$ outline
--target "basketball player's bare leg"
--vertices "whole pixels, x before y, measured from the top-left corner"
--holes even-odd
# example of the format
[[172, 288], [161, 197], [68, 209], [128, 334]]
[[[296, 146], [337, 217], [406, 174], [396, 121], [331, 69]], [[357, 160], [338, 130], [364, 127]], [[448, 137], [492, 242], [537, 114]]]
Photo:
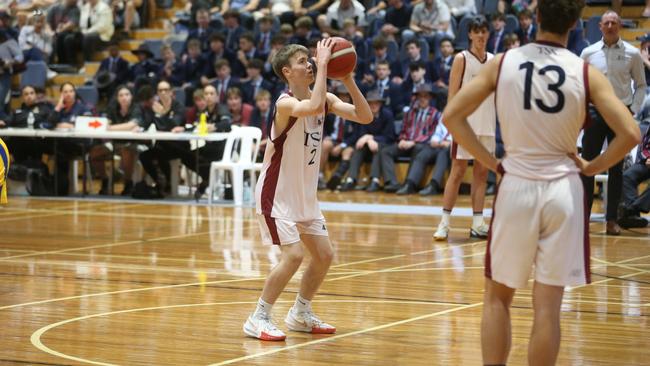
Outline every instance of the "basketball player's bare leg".
[[534, 319], [530, 340], [528, 352], [528, 357], [529, 365], [534, 366], [541, 366], [554, 365], [559, 351], [561, 335], [560, 324], [560, 313], [564, 287], [547, 285], [536, 281], [533, 290], [533, 297]]
[[441, 221], [434, 235], [434, 240], [446, 240], [448, 236], [450, 216], [452, 210], [457, 200], [459, 188], [468, 166], [468, 160], [461, 160], [453, 158], [450, 174], [444, 188], [443, 201], [443, 213]]
[[489, 228], [485, 223], [483, 217], [483, 212], [487, 185], [488, 169], [478, 161], [474, 159], [473, 172], [473, 178], [471, 186], [471, 197], [473, 212], [473, 220], [470, 232], [470, 237], [486, 238], [489, 230]]
[[504, 365], [506, 364], [511, 344], [511, 334], [510, 307], [515, 291], [515, 290], [490, 279], [486, 278], [482, 319], [481, 328], [481, 339], [483, 362], [484, 365]]
[[285, 320], [287, 325], [290, 330], [312, 333], [330, 334], [335, 332], [336, 328], [322, 321], [314, 315], [311, 306], [311, 302], [324, 279], [330, 267], [333, 257], [333, 250], [328, 236], [303, 234], [301, 237], [303, 243], [311, 255], [311, 261], [302, 276], [300, 290], [294, 305], [289, 311]]
[[263, 290], [255, 311], [247, 320], [244, 325], [244, 332], [249, 336], [264, 340], [273, 341], [282, 341], [287, 337], [273, 322], [271, 318], [271, 312], [273, 305], [291, 279], [299, 268], [302, 262], [304, 254], [300, 242], [281, 246], [281, 256], [280, 263], [274, 267], [265, 282]]

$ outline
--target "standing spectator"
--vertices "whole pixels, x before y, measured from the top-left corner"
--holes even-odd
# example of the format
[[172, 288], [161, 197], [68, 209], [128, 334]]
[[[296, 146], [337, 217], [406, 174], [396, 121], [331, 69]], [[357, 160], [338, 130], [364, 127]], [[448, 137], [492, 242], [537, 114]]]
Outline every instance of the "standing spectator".
[[371, 158], [370, 184], [366, 187], [359, 187], [359, 189], [364, 189], [368, 192], [377, 192], [380, 188], [380, 183], [382, 165], [381, 162], [381, 150], [395, 141], [395, 131], [393, 115], [389, 108], [383, 106], [384, 99], [380, 97], [376, 91], [368, 93], [367, 100], [373, 115], [373, 121], [367, 125], [359, 125], [355, 126], [355, 142], [353, 155], [351, 157], [349, 173], [340, 191], [348, 191], [356, 188], [355, 185], [358, 179], [360, 168], [364, 161]]
[[[581, 57], [605, 74], [611, 83], [618, 98], [627, 106], [632, 114], [640, 111], [646, 92], [646, 81], [643, 66], [643, 60], [638, 49], [621, 39], [619, 35], [621, 24], [618, 14], [612, 11], [606, 11], [601, 18], [600, 28], [604, 38], [583, 50]], [[586, 160], [592, 160], [600, 154], [605, 140], [611, 142], [615, 137], [614, 133], [597, 110], [590, 106], [591, 124], [585, 129], [582, 141], [582, 157]], [[623, 166], [623, 160], [609, 169], [606, 221], [606, 234], [611, 235], [620, 235], [621, 230], [617, 222], [617, 211], [622, 194]], [[588, 200], [588, 214], [590, 214], [593, 202], [594, 182], [594, 177], [582, 176], [586, 196]]]
[[232, 125], [247, 126], [250, 124], [251, 115], [254, 108], [251, 104], [243, 103], [242, 98], [241, 89], [234, 87], [227, 89], [227, 103], [228, 111], [231, 116]]
[[38, 9], [29, 21], [30, 25], [23, 26], [18, 37], [19, 45], [23, 52], [26, 61], [48, 61], [52, 52], [53, 34], [46, 24], [44, 14]]
[[89, 0], [81, 7], [80, 22], [80, 28], [83, 36], [82, 47], [85, 61], [90, 60], [93, 52], [100, 51], [106, 47], [114, 34], [113, 13], [110, 7], [104, 2], [100, 0]]
[[440, 42], [445, 36], [454, 38], [453, 30], [450, 26], [451, 15], [448, 7], [443, 0], [426, 0], [416, 5], [413, 10], [410, 23], [410, 30], [403, 32], [402, 37], [404, 42], [413, 38], [417, 35], [425, 38], [434, 52], [435, 56], [439, 56], [439, 46]]
[[407, 181], [415, 182], [419, 182], [422, 177], [418, 172], [424, 173], [426, 165], [434, 162], [434, 168], [430, 183], [423, 189], [419, 191], [419, 195], [424, 196], [439, 194], [443, 192], [443, 181], [444, 175], [450, 163], [450, 155], [451, 137], [443, 123], [438, 123], [428, 146], [416, 156], [412, 165]]
[[47, 20], [50, 27], [55, 33], [54, 44], [53, 44], [57, 57], [57, 62], [61, 64], [72, 64], [77, 62], [77, 54], [81, 41], [81, 34], [79, 33], [80, 11], [76, 0], [62, 0], [59, 4], [55, 5], [48, 11]]
[[399, 190], [401, 194], [415, 193], [418, 182], [411, 184], [407, 181], [403, 186], [398, 183], [395, 173], [394, 159], [399, 156], [410, 156], [412, 161], [411, 164], [411, 170], [414, 158], [423, 150], [427, 147], [437, 125], [440, 121], [441, 114], [435, 107], [431, 106], [431, 101], [434, 96], [433, 87], [429, 84], [425, 84], [416, 89], [417, 100], [413, 105], [409, 112], [405, 114], [401, 131], [397, 143], [387, 146], [381, 150], [381, 157], [382, 171], [385, 185], [384, 191], [392, 193]]
[[353, 19], [357, 27], [366, 27], [365, 8], [358, 0], [338, 0], [329, 6], [325, 15], [318, 15], [317, 22], [322, 33], [326, 33], [330, 36], [338, 36], [342, 35], [343, 24], [346, 19]]
[[11, 78], [15, 67], [24, 61], [24, 57], [16, 40], [10, 37], [6, 30], [0, 30], [0, 120], [6, 119], [6, 104], [7, 96], [11, 89]]
[[505, 51], [505, 44], [504, 44], [506, 36], [505, 30], [506, 22], [506, 18], [504, 14], [500, 13], [495, 13], [492, 18], [492, 28], [488, 41], [487, 51], [493, 54], [501, 53]]
[[525, 45], [532, 42], [536, 39], [537, 28], [533, 21], [533, 13], [529, 10], [523, 10], [518, 13], [519, 23], [519, 27], [516, 31], [517, 36], [518, 35], [521, 45]]
[[[124, 174], [124, 186], [121, 195], [126, 196], [132, 195], [133, 183], [132, 179], [138, 152], [138, 144], [134, 142], [123, 141], [110, 144], [99, 144], [92, 147], [89, 153], [94, 172], [101, 180], [100, 195], [106, 195], [110, 193], [109, 184], [105, 167], [105, 161], [110, 159], [112, 154], [119, 153], [121, 160], [121, 164]], [[107, 128], [110, 131], [132, 131], [137, 132], [141, 131], [143, 124], [141, 111], [134, 99], [131, 90], [124, 86], [117, 86], [115, 95], [109, 103], [105, 112], [106, 116], [110, 122]]]

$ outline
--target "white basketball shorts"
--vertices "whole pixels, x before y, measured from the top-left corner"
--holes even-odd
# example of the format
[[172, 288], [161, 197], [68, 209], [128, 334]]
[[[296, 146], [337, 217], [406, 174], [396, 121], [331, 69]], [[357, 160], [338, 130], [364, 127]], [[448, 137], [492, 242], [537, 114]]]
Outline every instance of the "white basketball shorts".
[[526, 286], [534, 265], [534, 280], [544, 284], [555, 286], [572, 286], [590, 283], [588, 219], [585, 214], [585, 199], [583, 185], [577, 173], [553, 181], [534, 181], [511, 175], [506, 173], [500, 183], [494, 205], [485, 260], [485, 276], [510, 288], [521, 288]]
[[[465, 160], [472, 160], [475, 158], [461, 146], [456, 143], [457, 142], [452, 142], [451, 155], [452, 159]], [[478, 136], [479, 140], [484, 147], [494, 156], [496, 149], [496, 143], [495, 136]]]
[[261, 233], [262, 241], [264, 245], [282, 245], [293, 244], [299, 242], [301, 234], [324, 236], [328, 236], [325, 219], [323, 218], [302, 222], [297, 222], [261, 215], [257, 215]]

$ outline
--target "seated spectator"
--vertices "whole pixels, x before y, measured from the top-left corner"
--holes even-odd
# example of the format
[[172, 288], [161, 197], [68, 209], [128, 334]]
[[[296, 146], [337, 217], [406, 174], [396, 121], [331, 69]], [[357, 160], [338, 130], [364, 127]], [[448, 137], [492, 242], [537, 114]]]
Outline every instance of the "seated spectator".
[[279, 17], [283, 14], [294, 10], [293, 4], [293, 0], [268, 0], [268, 1], [265, 7], [260, 7], [259, 10], [254, 13], [254, 17], [259, 20], [260, 19], [267, 16]]
[[251, 116], [250, 126], [257, 127], [262, 130], [262, 138], [260, 145], [258, 156], [258, 160], [261, 161], [263, 157], [268, 138], [268, 126], [269, 122], [273, 116], [271, 116], [271, 99], [272, 97], [270, 92], [266, 90], [260, 90], [255, 97], [255, 108]]
[[500, 53], [505, 51], [505, 45], [504, 43], [506, 35], [505, 30], [506, 22], [506, 18], [504, 14], [500, 13], [497, 13], [492, 16], [492, 28], [487, 44], [487, 52], [494, 54]]
[[282, 47], [286, 44], [287, 40], [284, 36], [280, 35], [275, 35], [271, 41], [271, 50], [269, 54], [264, 63], [263, 74], [264, 79], [276, 84], [277, 85], [281, 83], [279, 79], [273, 70], [272, 66], [272, 62], [273, 58]]
[[182, 57], [181, 61], [176, 63], [174, 67], [174, 74], [170, 79], [173, 85], [184, 89], [187, 100], [179, 101], [185, 105], [190, 103], [190, 99], [189, 98], [197, 88], [201, 87], [200, 80], [204, 66], [200, 51], [200, 43], [197, 39], [193, 39], [188, 42], [188, 53]]
[[[58, 129], [74, 129], [76, 116], [87, 116], [92, 115], [92, 109], [76, 94], [76, 88], [72, 83], [66, 82], [60, 86], [60, 98], [56, 105], [48, 117], [48, 122]], [[79, 139], [61, 139], [57, 140], [57, 147], [56, 166], [58, 178], [58, 195], [67, 195], [69, 185], [68, 174], [71, 160], [83, 156], [84, 152], [89, 145], [90, 141]]]
[[435, 57], [440, 56], [439, 49], [439, 45], [441, 40], [446, 37], [454, 38], [454, 33], [450, 23], [451, 15], [448, 7], [444, 1], [425, 0], [415, 6], [412, 13], [409, 30], [403, 32], [402, 36], [403, 42], [413, 38], [417, 35], [426, 39], [434, 53]]
[[364, 38], [361, 33], [357, 29], [353, 19], [346, 19], [343, 24], [343, 32], [342, 37], [346, 39], [351, 42], [357, 53], [357, 58], [362, 60], [363, 63], [367, 56], [365, 51], [366, 49], [366, 43]]
[[254, 108], [251, 104], [243, 103], [242, 98], [241, 90], [237, 87], [232, 87], [227, 90], [227, 103], [228, 111], [231, 116], [232, 125], [247, 126], [250, 124], [250, 119]]
[[[377, 66], [380, 62], [385, 61], [389, 63], [389, 65], [400, 64], [390, 57], [388, 53], [388, 45], [387, 40], [382, 37], [375, 37], [372, 41], [372, 52], [368, 59], [364, 64], [363, 60], [358, 60], [357, 69], [358, 80], [362, 80], [367, 83], [373, 83]], [[396, 66], [392, 67], [396, 69]]]
[[14, 72], [14, 67], [23, 62], [24, 58], [22, 53], [16, 40], [10, 37], [6, 31], [0, 31], [0, 119], [6, 119], [7, 97], [11, 89], [11, 79]]
[[4, 9], [0, 9], [0, 32], [6, 32], [7, 38], [11, 38], [17, 40], [19, 34], [17, 29], [12, 26], [12, 22], [13, 20], [9, 11]]
[[[175, 159], [180, 159], [185, 166], [192, 170], [196, 170], [196, 160], [195, 155], [190, 149], [189, 141], [156, 141], [155, 145], [148, 150], [141, 153], [139, 159], [145, 171], [154, 181], [155, 197], [161, 197], [171, 192], [171, 168], [169, 162]], [[182, 103], [175, 100], [171, 85], [166, 81], [159, 81], [157, 85], [157, 96], [151, 106], [153, 117], [149, 122], [144, 118], [143, 129], [148, 130], [150, 124], [154, 124], [157, 131], [166, 131], [174, 133], [185, 132], [184, 121], [185, 109]], [[162, 170], [163, 176], [158, 175], [158, 169]]]
[[428, 59], [422, 57], [420, 44], [417, 39], [411, 39], [405, 43], [406, 57], [402, 59], [400, 63], [395, 63], [392, 72], [394, 75], [393, 82], [400, 84], [409, 77], [409, 67], [411, 63], [422, 61], [429, 69]]
[[80, 28], [83, 36], [82, 47], [84, 56], [84, 60], [89, 61], [92, 57], [92, 53], [103, 50], [108, 44], [112, 37], [114, 32], [113, 13], [110, 7], [104, 2], [100, 0], [89, 0], [81, 7], [80, 20]]
[[341, 188], [341, 191], [348, 191], [354, 189], [358, 179], [360, 168], [364, 161], [371, 160], [370, 184], [366, 187], [359, 186], [358, 189], [364, 189], [368, 192], [377, 192], [380, 188], [379, 180], [381, 176], [381, 150], [395, 141], [395, 131], [393, 115], [389, 108], [383, 107], [384, 99], [380, 97], [376, 91], [370, 91], [367, 96], [367, 100], [373, 114], [373, 121], [367, 125], [355, 125], [355, 134], [354, 151], [351, 158], [350, 169], [347, 177]]
[[[350, 159], [354, 150], [354, 144], [356, 140], [353, 122], [348, 121], [337, 115], [331, 114], [327, 114], [324, 127], [324, 135], [321, 146], [320, 169], [318, 187], [321, 190], [327, 188], [331, 190], [336, 190], [349, 167]], [[324, 179], [324, 172], [330, 157], [341, 158], [341, 160], [336, 170], [332, 175], [326, 185]], [[337, 87], [336, 92], [337, 97], [342, 101], [346, 103], [352, 103], [351, 97], [346, 87], [342, 84]]]
[[647, 123], [649, 113], [648, 102], [647, 98], [639, 117], [642, 119], [642, 125], [645, 130], [644, 136], [638, 150], [636, 162], [623, 172], [623, 188], [622, 201], [619, 208], [618, 223], [622, 228], [641, 228], [648, 226], [648, 220], [639, 216], [641, 212], [646, 213], [650, 211], [650, 186], [640, 195], [638, 193], [639, 185], [650, 178], [650, 128]]
[[419, 153], [415, 157], [409, 170], [407, 178], [405, 183], [396, 194], [408, 194], [413, 193], [422, 180], [427, 165], [434, 163], [434, 168], [431, 180], [427, 186], [418, 192], [420, 195], [425, 196], [438, 194], [443, 192], [444, 182], [443, 183], [444, 175], [450, 164], [450, 148], [452, 140], [450, 135], [445, 127], [443, 123], [438, 123], [429, 144]]
[[254, 36], [256, 48], [256, 50], [260, 56], [263, 60], [267, 58], [271, 50], [271, 39], [275, 36], [275, 32], [273, 29], [274, 22], [274, 18], [270, 16], [263, 16], [258, 22], [258, 29]]
[[188, 125], [195, 126], [199, 121], [200, 115], [205, 112], [207, 107], [207, 103], [205, 98], [203, 88], [194, 91], [192, 96], [193, 104], [190, 108], [186, 108], [185, 121], [186, 129]]
[[47, 20], [50, 27], [55, 33], [53, 44], [57, 58], [57, 62], [61, 64], [77, 64], [77, 52], [80, 46], [81, 40], [81, 35], [79, 32], [80, 10], [76, 0], [62, 0], [59, 4], [54, 5], [47, 13]]
[[114, 25], [122, 29], [124, 33], [129, 34], [133, 28], [139, 28], [142, 24], [139, 14], [136, 9], [141, 7], [143, 3], [143, 0], [111, 0], [111, 6], [114, 16]]
[[236, 56], [234, 52], [225, 48], [225, 38], [221, 32], [214, 32], [210, 38], [210, 49], [206, 52], [204, 52], [202, 56], [204, 60], [204, 69], [203, 74], [201, 77], [201, 84], [204, 86], [214, 83], [216, 79], [215, 63], [219, 60], [224, 59], [231, 63], [236, 60]]
[[403, 31], [409, 28], [413, 8], [407, 1], [401, 0], [388, 0], [389, 7], [387, 8], [384, 23], [381, 29], [381, 32], [383, 36], [393, 40], [400, 36]]
[[433, 62], [431, 74], [434, 81], [434, 88], [436, 92], [436, 106], [438, 110], [443, 110], [447, 103], [448, 90], [449, 86], [449, 79], [454, 57], [454, 49], [451, 39], [446, 38], [441, 41], [440, 47], [441, 51], [441, 56], [436, 58]]
[[511, 49], [520, 47], [520, 40], [518, 36], [516, 34], [510, 33], [505, 36], [504, 40], [504, 44], [505, 50], [509, 50]]
[[238, 88], [242, 87], [239, 78], [231, 76], [231, 70], [229, 62], [225, 59], [221, 59], [216, 62], [214, 67], [215, 67], [217, 78], [215, 82], [211, 85], [214, 85], [217, 91], [218, 101], [219, 104], [226, 104], [226, 94], [227, 90], [234, 87]]
[[176, 55], [170, 45], [166, 44], [161, 47], [162, 62], [159, 66], [158, 77], [159, 80], [164, 80], [171, 81], [174, 77], [175, 67], [177, 66], [177, 62]]
[[[317, 16], [325, 11], [330, 1], [328, 0], [293, 0], [294, 8], [293, 17], [300, 17], [307, 15], [313, 19], [316, 19]], [[288, 20], [281, 16], [281, 23], [293, 23], [292, 17]]]
[[537, 28], [533, 21], [533, 13], [529, 10], [524, 10], [518, 13], [519, 23], [519, 28], [515, 31], [519, 38], [520, 42], [522, 46], [535, 41], [536, 37]]
[[235, 10], [227, 10], [223, 15], [225, 28], [225, 32], [226, 42], [225, 41], [226, 49], [233, 51], [237, 51], [239, 45], [238, 41], [241, 35], [245, 32], [244, 28], [240, 24], [240, 13]]
[[251, 105], [255, 104], [255, 98], [258, 93], [263, 90], [266, 90], [270, 92], [275, 92], [276, 86], [272, 83], [264, 79], [261, 74], [264, 63], [258, 59], [252, 59], [249, 63], [247, 69], [248, 80], [243, 83], [241, 87], [244, 103], [251, 104]]
[[289, 40], [289, 44], [299, 44], [307, 47], [310, 40], [315, 39], [320, 39], [321, 35], [320, 31], [314, 27], [314, 23], [311, 17], [307, 16], [304, 16], [297, 19], [294, 24], [295, 30], [293, 36]]
[[364, 6], [357, 0], [337, 0], [328, 7], [325, 15], [322, 14], [318, 16], [317, 20], [318, 26], [321, 32], [330, 36], [342, 36], [343, 24], [346, 19], [353, 19], [357, 27], [365, 27], [367, 26]]
[[225, 20], [228, 13], [231, 12], [237, 12], [241, 23], [250, 29], [253, 25], [254, 20], [252, 14], [257, 11], [260, 5], [260, 0], [222, 0], [221, 5], [221, 10], [220, 12]]
[[445, 0], [449, 8], [451, 15], [457, 20], [458, 24], [462, 18], [465, 17], [473, 16], [477, 14], [476, 4], [475, 0]]
[[137, 56], [138, 62], [132, 65], [129, 72], [129, 87], [133, 86], [133, 90], [139, 90], [140, 87], [144, 85], [148, 85], [152, 86], [156, 84], [157, 80], [157, 76], [160, 68], [159, 64], [154, 59], [154, 55], [146, 44], [141, 44], [136, 50], [130, 51]]
[[188, 48], [190, 40], [199, 40], [200, 52], [207, 52], [210, 48], [211, 36], [217, 31], [210, 26], [210, 15], [209, 10], [205, 9], [199, 9], [196, 13], [196, 22], [197, 26], [195, 28], [191, 28], [188, 34], [187, 40], [185, 44], [183, 53], [186, 53]]
[[[397, 143], [387, 146], [381, 150], [382, 171], [385, 183], [384, 191], [393, 193], [397, 191], [402, 187], [397, 180], [395, 173], [394, 163], [394, 159], [399, 156], [410, 156], [412, 165], [415, 157], [423, 150], [427, 147], [438, 123], [440, 122], [441, 114], [436, 108], [431, 106], [431, 101], [434, 96], [433, 88], [429, 83], [416, 89], [417, 100], [412, 106], [408, 113], [405, 114], [401, 131]], [[412, 187], [412, 191], [407, 193], [411, 193], [415, 192], [416, 187]]]
[[[8, 127], [15, 128], [50, 129], [54, 126], [47, 121], [53, 107], [49, 102], [43, 101], [38, 101], [36, 90], [33, 86], [28, 85], [23, 87], [21, 91], [22, 101], [20, 107], [12, 111], [6, 120], [0, 120], [0, 128]], [[47, 147], [42, 138], [20, 137], [12, 137], [5, 140], [12, 153], [15, 163], [30, 166], [40, 165], [42, 155], [48, 151]]]
[[284, 23], [286, 24], [281, 24], [280, 29], [280, 35], [282, 35], [285, 39], [290, 40], [294, 37], [294, 27], [290, 24]]
[[[101, 96], [115, 96], [115, 87], [127, 83], [129, 79], [129, 63], [125, 59], [121, 57], [119, 47], [116, 45], [112, 45], [108, 47], [109, 55], [107, 58], [101, 61], [100, 66], [96, 73], [94, 78], [97, 82], [96, 85]], [[98, 85], [99, 79], [103, 75], [108, 75], [109, 83], [100, 83], [103, 85]]]
[[[89, 154], [94, 173], [101, 181], [100, 195], [106, 195], [110, 194], [109, 180], [105, 168], [105, 161], [110, 160], [112, 154], [117, 153], [121, 156], [121, 167], [124, 173], [124, 185], [121, 196], [130, 196], [133, 189], [133, 183], [132, 179], [138, 152], [138, 143], [126, 141], [122, 140], [104, 144], [102, 143], [95, 145], [91, 148]], [[134, 99], [131, 90], [127, 87], [123, 85], [117, 87], [115, 95], [109, 103], [106, 109], [105, 114], [111, 124], [106, 128], [110, 131], [132, 131], [137, 132], [141, 131], [144, 124], [141, 111]]]
[[233, 75], [243, 79], [246, 75], [246, 69], [250, 60], [257, 58], [262, 58], [265, 56], [256, 50], [253, 33], [247, 32], [242, 34], [239, 40], [239, 48], [237, 52], [237, 57], [236, 61], [232, 64], [231, 63]]
[[25, 61], [48, 61], [52, 52], [53, 36], [45, 21], [45, 17], [39, 9], [33, 15], [29, 21], [29, 25], [22, 27], [18, 40], [20, 48], [23, 52]]
[[364, 92], [371, 90], [377, 90], [381, 98], [385, 99], [385, 105], [390, 108], [394, 115], [397, 115], [401, 113], [404, 105], [403, 97], [401, 93], [401, 89], [399, 85], [390, 80], [390, 75], [391, 71], [388, 61], [380, 61], [376, 69], [376, 80], [372, 83], [362, 83], [361, 87]]
[[421, 61], [409, 63], [410, 76], [401, 85], [402, 96], [411, 96], [411, 98], [404, 100], [404, 104], [409, 105], [415, 101], [415, 92], [420, 85], [423, 85], [432, 81], [431, 79], [427, 79], [427, 74], [426, 65]]

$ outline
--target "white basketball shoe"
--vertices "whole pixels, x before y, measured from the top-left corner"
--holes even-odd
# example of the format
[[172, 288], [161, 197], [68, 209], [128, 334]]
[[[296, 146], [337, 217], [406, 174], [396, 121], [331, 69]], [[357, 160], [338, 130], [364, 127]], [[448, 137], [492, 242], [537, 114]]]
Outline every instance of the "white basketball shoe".
[[289, 329], [293, 331], [305, 332], [315, 334], [332, 334], [336, 332], [336, 328], [322, 321], [314, 315], [312, 311], [308, 311], [299, 313], [294, 311], [292, 306], [285, 319], [285, 322]]
[[256, 315], [254, 314], [249, 316], [243, 327], [243, 330], [246, 335], [266, 341], [282, 341], [286, 339], [286, 335], [274, 324], [270, 316], [266, 314], [262, 314]]

